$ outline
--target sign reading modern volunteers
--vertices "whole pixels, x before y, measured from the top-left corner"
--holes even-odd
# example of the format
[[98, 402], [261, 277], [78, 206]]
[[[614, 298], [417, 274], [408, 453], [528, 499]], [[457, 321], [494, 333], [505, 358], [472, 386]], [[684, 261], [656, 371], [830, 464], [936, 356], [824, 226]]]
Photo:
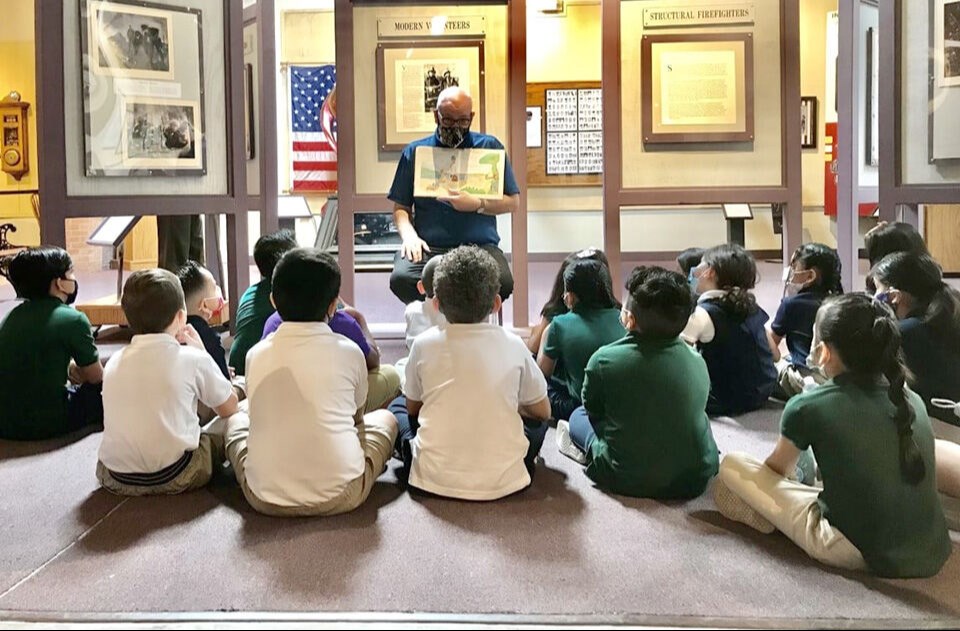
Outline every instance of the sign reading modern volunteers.
[[379, 38], [404, 37], [418, 37], [464, 35], [483, 35], [485, 31], [485, 16], [428, 16], [427, 17], [405, 18], [384, 18], [378, 19], [378, 34]]
[[679, 7], [665, 7], [644, 9], [643, 18], [643, 28], [689, 27], [707, 25], [728, 25], [751, 24], [755, 23], [755, 10], [753, 4], [737, 4], [733, 5], [714, 5], [701, 8]]

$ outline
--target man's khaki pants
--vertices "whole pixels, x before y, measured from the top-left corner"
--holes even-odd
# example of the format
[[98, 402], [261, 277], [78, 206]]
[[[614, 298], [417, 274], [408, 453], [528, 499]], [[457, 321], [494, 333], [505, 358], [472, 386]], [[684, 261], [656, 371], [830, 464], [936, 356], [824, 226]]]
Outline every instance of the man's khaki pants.
[[821, 489], [786, 479], [769, 468], [762, 462], [743, 453], [733, 453], [726, 456], [720, 464], [718, 481], [724, 483], [731, 491], [783, 533], [811, 557], [826, 565], [850, 570], [866, 570], [867, 566], [859, 550], [837, 529], [822, 516], [817, 499]]
[[249, 417], [246, 412], [240, 412], [226, 419], [226, 454], [245, 497], [250, 505], [258, 512], [273, 516], [328, 516], [349, 512], [359, 507], [369, 496], [376, 480], [385, 469], [388, 461], [392, 456], [394, 444], [397, 434], [396, 424], [380, 424], [364, 422], [358, 426], [359, 437], [365, 458], [365, 469], [363, 474], [349, 483], [338, 496], [319, 504], [295, 506], [280, 506], [263, 501], [254, 494], [247, 483], [245, 468], [249, 430]]

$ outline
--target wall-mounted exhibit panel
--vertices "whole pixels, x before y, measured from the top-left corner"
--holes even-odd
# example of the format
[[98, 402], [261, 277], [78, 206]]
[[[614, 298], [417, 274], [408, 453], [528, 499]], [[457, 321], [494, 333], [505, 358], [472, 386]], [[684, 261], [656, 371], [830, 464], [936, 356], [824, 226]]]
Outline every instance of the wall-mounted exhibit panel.
[[65, 0], [63, 16], [64, 38], [64, 115], [67, 188], [68, 196], [132, 195], [223, 195], [228, 193], [227, 128], [221, 113], [225, 111], [224, 18], [221, 0], [164, 0], [160, 2]]
[[353, 6], [356, 164], [356, 193], [386, 195], [392, 181], [401, 149], [410, 141], [432, 134], [435, 128], [432, 114], [439, 91], [451, 85], [460, 85], [472, 94], [476, 115], [470, 130], [494, 135], [509, 146], [507, 116], [507, 5], [410, 5], [399, 6]]
[[244, 25], [243, 40], [244, 62], [244, 100], [245, 154], [248, 194], [253, 195], [260, 195], [260, 168], [261, 134], [258, 123], [260, 108], [259, 76], [260, 72], [259, 61], [259, 47], [257, 25], [254, 21]]
[[683, 1], [622, 0], [621, 7], [621, 44], [622, 166], [622, 188], [724, 187], [783, 186], [780, 9], [779, 2]]
[[917, 0], [900, 4], [900, 76], [901, 80], [900, 177], [903, 185], [960, 183], [960, 134], [957, 130], [957, 123], [960, 119], [960, 0]]

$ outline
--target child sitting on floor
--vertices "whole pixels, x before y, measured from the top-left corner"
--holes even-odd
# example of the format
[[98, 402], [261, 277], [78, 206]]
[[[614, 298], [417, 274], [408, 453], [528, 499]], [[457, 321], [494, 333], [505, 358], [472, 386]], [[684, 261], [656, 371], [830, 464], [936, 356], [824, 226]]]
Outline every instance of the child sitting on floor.
[[[416, 285], [418, 290], [425, 300], [412, 302], [407, 305], [405, 310], [406, 330], [405, 336], [408, 354], [412, 347], [413, 340], [419, 335], [433, 326], [439, 326], [446, 323], [445, 317], [438, 310], [433, 299], [435, 294], [433, 284], [435, 269], [442, 259], [442, 255], [431, 257], [424, 267], [421, 278]], [[405, 377], [405, 368], [409, 358], [403, 357], [396, 364], [396, 368], [400, 376], [402, 388]]]
[[584, 370], [590, 358], [598, 348], [622, 338], [626, 333], [620, 319], [620, 304], [613, 295], [611, 278], [606, 267], [597, 260], [576, 260], [564, 270], [564, 300], [569, 312], [557, 315], [545, 329], [537, 362], [548, 381], [548, 389], [553, 416], [557, 419], [569, 419], [572, 412], [581, 405], [581, 394], [584, 378]]
[[870, 272], [878, 291], [876, 298], [891, 306], [898, 320], [905, 364], [912, 376], [910, 386], [924, 401], [931, 416], [956, 425], [958, 418], [931, 404], [934, 399], [947, 399], [960, 402], [960, 292], [944, 282], [941, 268], [930, 256], [899, 252], [883, 258]]
[[663, 499], [695, 497], [701, 495], [718, 468], [718, 451], [705, 410], [711, 384], [705, 363], [698, 353], [678, 337], [693, 310], [692, 294], [683, 276], [657, 267], [635, 269], [626, 284], [628, 296], [621, 315], [628, 336], [596, 351], [587, 365], [583, 390], [583, 407], [578, 407], [568, 422], [558, 422], [557, 443], [561, 452], [587, 465], [586, 474], [601, 487], [617, 494]]
[[427, 330], [414, 340], [406, 370], [406, 399], [400, 397], [390, 405], [401, 427], [398, 447], [409, 470], [409, 485], [434, 494], [469, 500], [494, 500], [523, 489], [530, 484], [535, 459], [541, 447], [550, 413], [546, 382], [521, 338], [486, 320], [490, 314], [501, 307], [497, 261], [477, 246], [462, 246], [445, 254], [434, 275], [435, 303], [449, 324]]
[[223, 436], [217, 420], [202, 431], [197, 419], [197, 403], [203, 403], [222, 417], [237, 413], [238, 401], [230, 383], [207, 352], [197, 332], [188, 324], [183, 292], [179, 279], [165, 269], [135, 271], [125, 282], [121, 305], [134, 336], [130, 344], [109, 358], [104, 371], [104, 431], [96, 475], [104, 488], [119, 495], [175, 494], [199, 488], [208, 483], [215, 468], [223, 463]]
[[327, 323], [336, 314], [340, 284], [340, 270], [334, 258], [318, 249], [304, 248], [290, 251], [278, 262], [273, 279], [273, 300], [283, 322], [276, 331], [249, 351], [247, 377], [249, 416], [242, 413], [227, 419], [226, 450], [237, 480], [248, 502], [259, 512], [276, 516], [333, 515], [354, 510], [365, 501], [390, 458], [397, 434], [396, 418], [384, 409], [363, 415], [367, 395], [367, 368], [363, 355], [355, 343], [333, 332]]
[[56, 437], [87, 426], [99, 426], [103, 420], [101, 393], [102, 369], [88, 318], [71, 306], [77, 297], [78, 285], [69, 253], [59, 247], [40, 246], [23, 250], [10, 260], [6, 274], [23, 303], [15, 307], [0, 324], [0, 440], [38, 440]]
[[[823, 383], [818, 374], [806, 365], [813, 334], [813, 325], [818, 309], [828, 296], [843, 294], [841, 279], [841, 262], [835, 250], [819, 243], [808, 243], [800, 246], [792, 255], [784, 290], [784, 297], [773, 320], [766, 328], [771, 347], [778, 371], [778, 398], [787, 399], [803, 391], [806, 379], [809, 383]], [[789, 356], [782, 361], [779, 346], [785, 337]]]
[[229, 379], [230, 375], [226, 360], [226, 354], [219, 335], [209, 324], [210, 320], [221, 315], [224, 308], [222, 293], [210, 271], [194, 261], [189, 261], [176, 272], [183, 290], [187, 312], [187, 323], [194, 328], [208, 353], [215, 362], [223, 375]]
[[[866, 295], [851, 294], [825, 300], [816, 318], [812, 359], [830, 381], [819, 387], [790, 399], [782, 415], [780, 440], [764, 463], [745, 454], [729, 454], [723, 459], [713, 493], [719, 510], [727, 517], [768, 533], [778, 528], [809, 555], [824, 564], [845, 569], [865, 569], [885, 578], [930, 577], [939, 571], [952, 551], [937, 490], [934, 439], [924, 403], [904, 385], [904, 369], [899, 360], [900, 333], [888, 307]], [[811, 446], [823, 478], [823, 490], [787, 480], [801, 452]]]
[[777, 374], [764, 325], [769, 317], [759, 306], [750, 290], [755, 286], [757, 272], [754, 258], [739, 245], [720, 245], [705, 251], [702, 262], [692, 271], [697, 283], [695, 291], [699, 294], [696, 308], [682, 336], [687, 343], [696, 344], [705, 359], [711, 380], [711, 392], [706, 408], [709, 415], [736, 415], [757, 409], [765, 403], [776, 385]]
[[[391, 365], [381, 364], [380, 353], [374, 338], [360, 312], [353, 308], [345, 306], [338, 298], [338, 308], [327, 323], [333, 332], [348, 338], [355, 343], [364, 355], [368, 373], [368, 389], [367, 400], [364, 412], [384, 408], [396, 397], [400, 390], [401, 378], [398, 369]], [[261, 340], [265, 339], [279, 328], [284, 320], [279, 312], [275, 312], [266, 322]]]
[[261, 236], [254, 246], [254, 258], [261, 277], [259, 282], [251, 286], [245, 291], [237, 305], [235, 331], [229, 357], [229, 364], [237, 376], [243, 376], [245, 372], [245, 362], [247, 353], [261, 338], [266, 321], [275, 310], [270, 299], [273, 272], [277, 263], [285, 253], [297, 247], [297, 243], [294, 234], [287, 229], [275, 233]]

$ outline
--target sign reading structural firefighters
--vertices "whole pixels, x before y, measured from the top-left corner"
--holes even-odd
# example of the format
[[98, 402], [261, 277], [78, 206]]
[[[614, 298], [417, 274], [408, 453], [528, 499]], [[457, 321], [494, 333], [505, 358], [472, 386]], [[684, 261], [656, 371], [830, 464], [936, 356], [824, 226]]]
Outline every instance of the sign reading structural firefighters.
[[378, 34], [379, 38], [414, 37], [477, 35], [484, 35], [486, 18], [482, 16], [425, 16], [427, 17], [382, 18], [378, 19]]
[[698, 8], [662, 6], [658, 8], [645, 8], [643, 14], [643, 28], [665, 28], [690, 27], [708, 25], [731, 25], [754, 24], [755, 20], [755, 10], [753, 4], [733, 4], [731, 5], [709, 5]]

